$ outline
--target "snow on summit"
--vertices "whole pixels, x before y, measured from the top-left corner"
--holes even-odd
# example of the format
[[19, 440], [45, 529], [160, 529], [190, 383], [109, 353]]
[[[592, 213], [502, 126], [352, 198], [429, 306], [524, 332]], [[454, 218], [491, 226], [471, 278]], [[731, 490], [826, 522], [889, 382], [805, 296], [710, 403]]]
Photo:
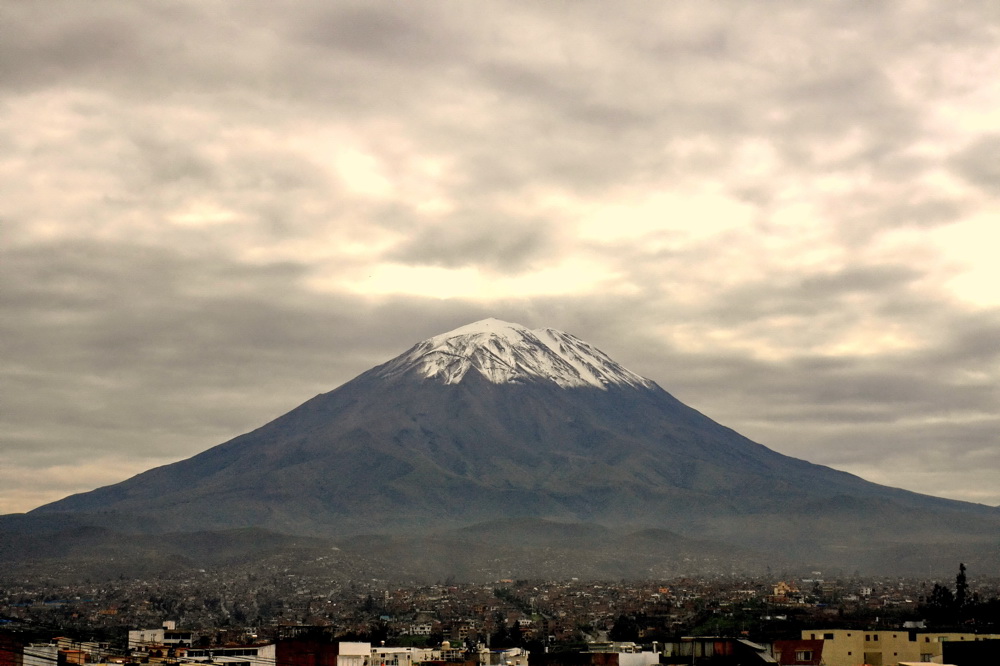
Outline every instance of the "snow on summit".
[[449, 332], [429, 338], [385, 365], [378, 374], [386, 377], [412, 371], [429, 378], [439, 378], [448, 384], [458, 383], [471, 370], [475, 370], [492, 382], [497, 384], [541, 379], [551, 381], [563, 387], [593, 386], [604, 389], [611, 385], [619, 385], [651, 388], [654, 384], [620, 365], [596, 348], [570, 334], [550, 328], [530, 330], [520, 325], [490, 318], [460, 327]]

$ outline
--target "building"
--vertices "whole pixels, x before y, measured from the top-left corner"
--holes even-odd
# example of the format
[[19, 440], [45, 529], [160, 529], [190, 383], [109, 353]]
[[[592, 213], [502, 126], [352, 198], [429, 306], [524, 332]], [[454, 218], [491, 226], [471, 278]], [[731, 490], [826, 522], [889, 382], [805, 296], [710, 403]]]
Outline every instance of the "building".
[[275, 644], [277, 664], [284, 666], [337, 666], [337, 644], [328, 641], [306, 637], [297, 637], [289, 639], [280, 640]]
[[338, 645], [337, 666], [369, 666], [372, 653], [372, 647], [370, 643], [364, 642], [340, 642]]
[[181, 658], [184, 663], [209, 663], [218, 666], [276, 666], [276, 647], [273, 643], [265, 645], [235, 646], [204, 648], [184, 648]]
[[613, 653], [618, 655], [618, 666], [654, 666], [659, 663], [660, 655], [655, 651], [643, 651], [642, 647], [633, 642], [599, 642], [589, 644], [588, 653]]
[[663, 658], [660, 663], [675, 666], [729, 666], [748, 666], [754, 664], [776, 664], [776, 660], [764, 647], [747, 640], [717, 637], [685, 637], [678, 642], [666, 643]]
[[488, 666], [527, 666], [529, 658], [529, 653], [522, 648], [513, 647], [505, 649], [488, 651], [485, 655], [481, 655], [480, 662]]
[[150, 647], [185, 647], [193, 645], [199, 637], [191, 631], [177, 630], [174, 621], [165, 621], [160, 628], [152, 629], [129, 630], [128, 635], [128, 649], [133, 650], [144, 650]]
[[0, 631], [0, 666], [23, 666], [23, 656], [24, 646], [22, 642], [15, 637]]
[[23, 648], [22, 666], [51, 666], [58, 663], [59, 649], [58, 645], [52, 643], [48, 644], [28, 644]]
[[370, 666], [410, 666], [434, 659], [436, 652], [429, 648], [401, 647], [382, 647], [372, 647]]
[[922, 632], [898, 630], [806, 630], [802, 632], [802, 639], [823, 641], [822, 654], [824, 666], [896, 666], [902, 662], [943, 663], [943, 647], [947, 642], [971, 643], [988, 639], [1000, 638], [998, 635], [979, 635], [968, 633], [940, 632]]
[[993, 638], [970, 642], [950, 641], [943, 643], [943, 661], [954, 666], [980, 666], [984, 664], [1000, 664], [1000, 639]]
[[772, 647], [772, 652], [777, 663], [783, 666], [819, 666], [826, 663], [823, 659], [823, 652], [824, 640], [799, 639], [801, 640], [776, 640]]

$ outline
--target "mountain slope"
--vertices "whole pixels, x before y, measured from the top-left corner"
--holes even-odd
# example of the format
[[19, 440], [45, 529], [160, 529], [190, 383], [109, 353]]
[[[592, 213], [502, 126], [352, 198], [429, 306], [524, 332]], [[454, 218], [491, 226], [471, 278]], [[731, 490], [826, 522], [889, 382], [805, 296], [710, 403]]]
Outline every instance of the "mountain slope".
[[258, 429], [178, 463], [151, 470], [122, 483], [66, 498], [32, 512], [138, 517], [152, 531], [260, 527], [292, 534], [341, 535], [372, 533], [397, 534], [446, 529], [515, 517], [589, 523], [632, 529], [655, 528], [769, 549], [781, 542], [784, 552], [812, 560], [927, 542], [928, 536], [952, 543], [979, 543], [1000, 532], [1000, 512], [993, 508], [930, 497], [872, 484], [857, 477], [776, 453], [707, 418], [576, 337], [552, 330], [530, 331], [517, 325], [488, 319], [421, 342], [403, 354], [312, 400]]

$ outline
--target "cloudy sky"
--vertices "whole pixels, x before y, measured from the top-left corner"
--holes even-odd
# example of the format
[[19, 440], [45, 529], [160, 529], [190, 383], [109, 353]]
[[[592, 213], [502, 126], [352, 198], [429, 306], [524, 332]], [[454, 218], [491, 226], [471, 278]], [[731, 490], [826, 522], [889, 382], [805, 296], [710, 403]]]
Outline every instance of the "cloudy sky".
[[374, 2], [190, 1], [137, 2], [4, 2], [0, 22], [0, 513], [19, 512], [183, 458], [248, 431], [430, 336], [488, 316], [575, 333], [709, 416], [772, 448], [895, 486], [947, 497], [1000, 505], [1000, 36], [998, 2]]

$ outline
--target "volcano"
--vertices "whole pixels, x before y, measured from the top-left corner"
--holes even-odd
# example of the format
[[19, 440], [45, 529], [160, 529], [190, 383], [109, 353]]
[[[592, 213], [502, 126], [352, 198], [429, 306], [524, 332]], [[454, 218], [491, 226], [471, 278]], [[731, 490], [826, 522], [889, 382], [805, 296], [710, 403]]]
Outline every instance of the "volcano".
[[[593, 346], [567, 333], [486, 319], [431, 338], [328, 393], [321, 394], [258, 429], [185, 460], [151, 470], [120, 483], [73, 496], [36, 509], [28, 517], [53, 520], [57, 517], [155, 534], [254, 528], [289, 535], [342, 539], [360, 535], [417, 540], [444, 533], [477, 545], [513, 539], [558, 548], [568, 530], [623, 542], [658, 534], [698, 541], [808, 564], [884, 570], [907, 562], [922, 568], [927, 557], [995, 558], [1000, 519], [998, 508], [938, 498], [874, 484], [853, 475], [780, 454], [752, 441], [680, 402], [655, 383], [621, 366]], [[573, 548], [587, 548], [584, 537]]]

